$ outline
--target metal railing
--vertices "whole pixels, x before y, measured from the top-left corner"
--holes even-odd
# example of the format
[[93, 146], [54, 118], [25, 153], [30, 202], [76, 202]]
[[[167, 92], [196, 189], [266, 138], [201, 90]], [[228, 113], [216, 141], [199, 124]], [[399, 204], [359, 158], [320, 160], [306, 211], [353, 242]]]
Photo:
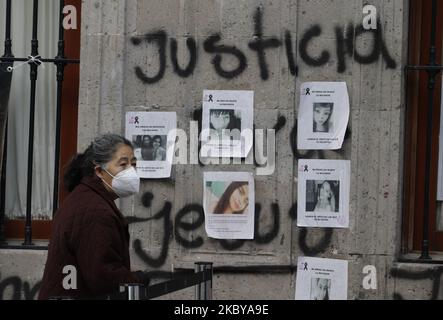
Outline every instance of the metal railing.
[[140, 284], [129, 283], [120, 285], [120, 299], [127, 300], [147, 300], [155, 298], [174, 292], [190, 287], [195, 286], [195, 300], [212, 300], [212, 288], [213, 266], [212, 262], [197, 262], [194, 269], [195, 273], [188, 275], [179, 276], [169, 281], [151, 285], [146, 287]]
[[[6, 0], [5, 38], [4, 49], [4, 53], [0, 60], [0, 64], [7, 65], [9, 72], [14, 72], [12, 67], [14, 62], [27, 62], [30, 67], [30, 79], [31, 83], [30, 98], [28, 157], [26, 204], [26, 214], [24, 246], [33, 245], [32, 240], [32, 218], [31, 205], [32, 195], [33, 161], [35, 102], [36, 92], [36, 84], [39, 66], [43, 63], [54, 63], [56, 66], [57, 98], [54, 167], [53, 202], [53, 214], [57, 210], [58, 206], [59, 172], [60, 150], [61, 113], [62, 97], [62, 88], [65, 66], [71, 63], [77, 64], [81, 61], [77, 59], [68, 59], [65, 55], [65, 46], [63, 22], [64, 15], [63, 10], [65, 4], [65, 0], [59, 0], [59, 20], [58, 27], [59, 31], [57, 48], [58, 47], [57, 55], [53, 58], [41, 58], [38, 51], [39, 41], [37, 37], [38, 15], [38, 0], [33, 0], [32, 34], [31, 45], [31, 54], [25, 58], [18, 58], [13, 56], [12, 49], [11, 27], [12, 5], [12, 0]], [[7, 140], [5, 135], [4, 148], [1, 176], [0, 195], [1, 202], [0, 203], [0, 242], [5, 242], [4, 231], [5, 209], [6, 154], [7, 146]]]
[[[195, 286], [195, 300], [212, 300], [212, 289], [213, 267], [212, 262], [196, 262], [195, 264], [194, 273], [190, 274], [176, 276], [171, 280], [147, 286], [140, 283], [123, 283], [119, 285], [119, 292], [117, 292], [97, 297], [93, 299], [106, 300], [150, 300], [171, 293], [194, 286]], [[66, 296], [53, 296], [48, 299], [50, 300], [76, 300], [71, 296], [64, 295]]]

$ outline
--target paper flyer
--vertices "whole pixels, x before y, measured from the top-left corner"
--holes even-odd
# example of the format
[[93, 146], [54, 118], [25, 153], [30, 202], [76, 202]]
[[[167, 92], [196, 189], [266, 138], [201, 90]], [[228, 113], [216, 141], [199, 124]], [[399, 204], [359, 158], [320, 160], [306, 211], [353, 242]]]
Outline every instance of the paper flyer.
[[134, 153], [137, 160], [137, 172], [140, 178], [165, 178], [170, 177], [172, 164], [175, 140], [175, 136], [168, 137], [169, 133], [176, 128], [176, 112], [126, 112], [126, 124], [125, 135], [127, 139], [131, 141], [134, 147]]
[[350, 161], [346, 160], [314, 160], [300, 159], [298, 162], [298, 177], [297, 226], [314, 227], [328, 227], [345, 228], [349, 227], [349, 209], [350, 187]]
[[254, 191], [254, 177], [252, 173], [248, 172], [205, 172], [203, 181], [204, 191], [203, 199], [205, 216], [205, 225], [206, 231], [209, 237], [217, 239], [254, 239], [254, 212], [255, 208]]
[[348, 261], [344, 260], [304, 257], [299, 257], [297, 265], [296, 284], [295, 300], [347, 300], [348, 280]]
[[253, 91], [212, 90], [204, 90], [203, 97], [202, 131], [201, 138], [202, 141], [200, 153], [202, 157], [226, 157], [245, 158], [252, 148], [253, 142], [253, 112], [254, 96]]
[[297, 134], [297, 148], [301, 150], [336, 150], [341, 148], [343, 143], [344, 138], [349, 119], [349, 99], [346, 82], [308, 82], [302, 84], [298, 115]]

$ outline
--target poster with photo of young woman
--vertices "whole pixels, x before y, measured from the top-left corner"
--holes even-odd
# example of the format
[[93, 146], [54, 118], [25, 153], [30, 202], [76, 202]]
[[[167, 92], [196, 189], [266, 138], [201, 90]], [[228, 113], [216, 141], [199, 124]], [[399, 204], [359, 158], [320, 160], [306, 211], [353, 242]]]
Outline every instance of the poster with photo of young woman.
[[253, 142], [253, 91], [231, 90], [204, 90], [203, 95], [203, 109], [202, 118], [201, 147], [200, 154], [202, 158], [221, 157], [246, 158], [252, 148]]
[[296, 279], [296, 283], [295, 300], [347, 300], [348, 282], [348, 261], [344, 260], [307, 257], [298, 257]]
[[310, 160], [300, 159], [298, 163], [298, 196], [297, 225], [308, 227], [328, 227], [345, 228], [349, 227], [350, 161], [346, 160]]
[[254, 177], [252, 173], [248, 172], [205, 172], [203, 184], [204, 189], [203, 200], [203, 204], [205, 215], [205, 225], [206, 231], [209, 237], [217, 239], [253, 239], [254, 235]]
[[349, 119], [349, 99], [346, 82], [308, 82], [301, 85], [297, 127], [297, 148], [303, 150], [336, 150], [341, 148]]
[[172, 165], [175, 140], [175, 136], [168, 139], [168, 134], [173, 132], [176, 127], [176, 112], [128, 112], [126, 115], [126, 138], [132, 142], [134, 149], [134, 154], [137, 159], [137, 172], [140, 178], [165, 178], [170, 177]]

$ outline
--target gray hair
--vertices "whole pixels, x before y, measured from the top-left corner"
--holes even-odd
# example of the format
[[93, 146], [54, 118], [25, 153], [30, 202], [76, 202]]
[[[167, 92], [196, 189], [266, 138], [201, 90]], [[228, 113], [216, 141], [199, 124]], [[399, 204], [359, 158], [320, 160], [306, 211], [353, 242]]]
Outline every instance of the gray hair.
[[120, 144], [128, 145], [133, 149], [132, 143], [128, 140], [122, 136], [115, 134], [104, 134], [95, 138], [91, 144], [90, 154], [88, 156], [89, 160], [100, 167], [104, 168], [112, 158], [117, 150]]
[[76, 155], [72, 160], [64, 177], [65, 186], [67, 187], [68, 191], [72, 191], [81, 181], [84, 176], [92, 176], [94, 173], [94, 169], [96, 165], [106, 169], [106, 166], [113, 157], [121, 144], [126, 145], [133, 148], [132, 143], [121, 135], [113, 134], [104, 134], [95, 138], [84, 152]]

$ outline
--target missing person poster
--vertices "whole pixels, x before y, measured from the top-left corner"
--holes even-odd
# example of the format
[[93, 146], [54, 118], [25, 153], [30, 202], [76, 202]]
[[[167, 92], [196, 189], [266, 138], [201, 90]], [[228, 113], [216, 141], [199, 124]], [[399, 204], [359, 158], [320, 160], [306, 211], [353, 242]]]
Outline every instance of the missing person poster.
[[254, 178], [253, 173], [247, 172], [205, 172], [203, 184], [204, 188], [203, 203], [205, 215], [205, 225], [206, 231], [209, 237], [217, 239], [254, 239], [254, 209], [255, 205], [254, 194]]
[[253, 91], [204, 90], [203, 97], [202, 131], [201, 138], [202, 141], [200, 153], [202, 157], [223, 157], [246, 158], [252, 148], [253, 142]]
[[349, 99], [346, 82], [308, 82], [302, 84], [300, 101], [298, 114], [297, 137], [298, 137], [297, 148], [303, 150], [336, 150], [341, 148], [344, 138], [349, 118]]
[[140, 178], [165, 178], [170, 177], [172, 165], [175, 137], [171, 135], [168, 139], [168, 134], [174, 129], [176, 129], [176, 112], [126, 112], [126, 130], [125, 134], [127, 139], [131, 141], [134, 147], [134, 153], [137, 160], [137, 172]]
[[328, 227], [345, 228], [349, 227], [349, 204], [350, 182], [350, 161], [346, 160], [310, 160], [300, 159], [298, 163], [298, 199], [297, 226], [312, 227]]
[[347, 300], [348, 276], [348, 261], [344, 260], [304, 257], [299, 257], [297, 265], [296, 283], [295, 300]]

